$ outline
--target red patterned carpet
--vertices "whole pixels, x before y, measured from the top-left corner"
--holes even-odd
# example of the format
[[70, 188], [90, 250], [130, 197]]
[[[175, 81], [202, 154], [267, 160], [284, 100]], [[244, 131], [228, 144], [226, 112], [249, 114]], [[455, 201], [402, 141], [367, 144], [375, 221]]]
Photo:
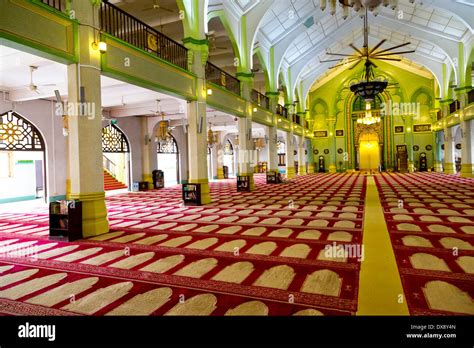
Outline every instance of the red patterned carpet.
[[474, 180], [436, 173], [416, 173], [414, 174], [384, 174], [376, 177], [384, 212], [410, 312], [413, 315], [433, 315], [474, 314], [474, 220]]
[[[182, 207], [180, 186], [154, 191], [121, 194], [107, 198], [111, 232], [94, 238], [67, 243], [48, 240], [48, 217], [45, 210], [39, 209], [27, 214], [0, 214], [0, 313], [27, 315], [297, 315], [353, 315], [357, 309], [358, 280], [360, 264], [357, 259], [327, 255], [325, 245], [361, 244], [365, 189], [365, 178], [357, 174], [317, 174], [296, 178], [286, 184], [266, 185], [262, 175], [256, 175], [256, 191], [249, 193], [237, 193], [234, 179], [211, 183], [212, 205], [197, 207]], [[34, 257], [21, 256], [32, 252]]]

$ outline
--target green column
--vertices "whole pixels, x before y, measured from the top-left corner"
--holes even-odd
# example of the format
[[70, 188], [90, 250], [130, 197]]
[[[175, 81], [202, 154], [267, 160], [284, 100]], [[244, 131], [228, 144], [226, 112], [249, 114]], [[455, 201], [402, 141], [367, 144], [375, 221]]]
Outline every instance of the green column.
[[331, 117], [331, 119], [327, 119], [328, 127], [329, 152], [329, 164], [328, 169], [330, 173], [336, 173], [337, 169], [336, 164], [336, 147], [335, 126], [336, 119]]

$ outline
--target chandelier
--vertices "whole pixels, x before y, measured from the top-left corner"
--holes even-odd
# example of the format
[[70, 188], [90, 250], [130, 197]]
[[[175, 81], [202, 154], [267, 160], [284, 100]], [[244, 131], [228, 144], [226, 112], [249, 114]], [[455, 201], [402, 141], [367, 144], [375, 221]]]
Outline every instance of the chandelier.
[[[342, 7], [343, 15], [343, 19], [346, 19], [349, 15], [349, 9], [352, 8], [355, 12], [359, 12], [362, 8], [366, 8], [370, 11], [377, 16], [380, 10], [379, 8], [382, 4], [385, 7], [391, 6], [389, 7], [394, 11], [398, 6], [398, 0], [320, 0], [320, 8], [323, 12], [329, 4], [329, 13], [334, 16], [336, 12], [337, 2]], [[410, 0], [411, 4], [416, 0]]]
[[371, 110], [371, 104], [370, 102], [366, 102], [366, 109], [364, 115], [359, 117], [357, 120], [357, 122], [358, 124], [369, 125], [373, 124], [378, 123], [382, 120], [381, 119], [379, 116], [373, 116]]
[[383, 92], [387, 88], [388, 82], [387, 80], [375, 79], [373, 71], [373, 64], [370, 60], [366, 60], [365, 65], [365, 69], [362, 80], [358, 83], [354, 83], [349, 86], [351, 91], [358, 96], [362, 98], [367, 102], [373, 101], [376, 95]]
[[156, 141], [158, 144], [160, 148], [165, 149], [170, 148], [174, 146], [174, 141], [170, 133], [173, 128], [169, 126], [169, 122], [168, 120], [164, 120], [165, 113], [161, 112], [159, 115], [163, 118], [162, 119], [158, 124], [158, 127], [156, 131]]
[[255, 149], [259, 151], [265, 147], [265, 140], [262, 138], [256, 138], [255, 140], [254, 138]]
[[165, 114], [162, 112], [161, 111], [160, 116], [162, 117], [162, 121], [161, 119], [158, 124], [158, 128], [156, 134], [156, 138], [157, 142], [159, 142], [166, 141], [169, 136], [168, 134], [169, 130], [169, 123], [168, 121], [164, 119]]
[[[378, 66], [372, 61], [376, 60], [389, 61], [401, 61], [401, 58], [391, 56], [415, 52], [415, 50], [392, 52], [390, 51], [396, 49], [406, 46], [411, 42], [407, 42], [385, 49], [379, 49], [387, 40], [383, 39], [373, 47], [369, 49], [368, 42], [368, 8], [377, 7], [380, 1], [374, 1], [366, 0], [361, 2], [365, 8], [364, 23], [363, 27], [364, 33], [364, 42], [363, 47], [359, 49], [352, 42], [349, 46], [356, 51], [352, 54], [331, 53], [327, 52], [326, 54], [340, 57], [335, 59], [319, 61], [322, 62], [332, 62], [336, 61], [339, 63], [331, 67], [331, 69], [342, 66], [346, 66], [350, 65], [349, 70], [353, 69], [363, 61], [365, 66], [362, 78], [359, 82], [350, 85], [350, 90], [356, 95], [367, 101], [373, 101], [376, 95], [383, 92], [388, 87], [388, 80], [376, 79], [372, 70]], [[341, 57], [345, 57], [341, 63]]]
[[211, 124], [209, 124], [209, 127], [207, 137], [207, 141], [208, 147], [212, 147], [214, 144], [218, 142], [217, 135], [217, 134], [212, 131]]

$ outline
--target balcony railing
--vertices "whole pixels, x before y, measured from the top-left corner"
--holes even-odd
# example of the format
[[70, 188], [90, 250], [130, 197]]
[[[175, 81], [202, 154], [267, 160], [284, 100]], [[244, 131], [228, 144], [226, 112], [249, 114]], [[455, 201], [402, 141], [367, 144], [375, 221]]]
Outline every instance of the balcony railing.
[[288, 118], [288, 112], [287, 108], [283, 106], [280, 104], [278, 104], [276, 109], [276, 113], [279, 115], [285, 117], [283, 118]]
[[468, 94], [468, 104], [474, 103], [474, 89], [473, 89], [469, 91]]
[[220, 68], [209, 62], [207, 62], [205, 72], [206, 80], [224, 88], [240, 96], [240, 81], [236, 78], [222, 70]]
[[300, 116], [296, 114], [293, 114], [292, 117], [293, 122], [299, 124], [300, 124]]
[[115, 179], [116, 177], [116, 164], [104, 155], [103, 156], [103, 168], [107, 170]]
[[62, 12], [65, 11], [66, 7], [66, 0], [39, 0], [43, 3], [57, 10]]
[[453, 102], [449, 104], [449, 114], [453, 113], [458, 110], [459, 110], [460, 106], [460, 104], [458, 100], [457, 100], [453, 101]]
[[254, 102], [259, 106], [268, 110], [270, 106], [269, 103], [269, 98], [266, 96], [255, 90], [252, 90], [251, 97], [253, 102]]
[[137, 19], [106, 0], [103, 0], [100, 11], [100, 26], [101, 30], [136, 47], [154, 55], [180, 68], [187, 69], [187, 48], [161, 33], [145, 23]]

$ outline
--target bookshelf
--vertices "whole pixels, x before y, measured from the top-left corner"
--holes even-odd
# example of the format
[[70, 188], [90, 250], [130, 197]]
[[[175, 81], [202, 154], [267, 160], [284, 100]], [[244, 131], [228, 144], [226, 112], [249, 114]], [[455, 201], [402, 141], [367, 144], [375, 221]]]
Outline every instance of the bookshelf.
[[281, 183], [281, 177], [280, 173], [273, 171], [269, 172], [267, 172], [266, 176], [266, 180], [267, 184], [276, 184]]
[[398, 145], [396, 146], [397, 154], [396, 153], [397, 161], [397, 168], [398, 172], [403, 173], [407, 173], [408, 171], [408, 161], [407, 146], [405, 145]]
[[159, 189], [164, 188], [164, 172], [160, 170], [155, 170], [152, 172], [154, 189]]
[[242, 176], [238, 175], [237, 178], [237, 191], [240, 192], [249, 192], [250, 190], [250, 176], [246, 175], [247, 176]]
[[142, 181], [140, 182], [139, 183], [139, 191], [147, 191], [149, 188], [149, 183], [146, 181]]
[[49, 222], [50, 226], [49, 239], [53, 240], [68, 241], [72, 241], [82, 239], [82, 202], [78, 201], [64, 201], [51, 202], [49, 208]]
[[182, 198], [185, 205], [189, 205], [194, 206], [201, 205], [201, 185], [199, 184], [195, 184], [185, 183], [187, 184], [182, 184]]

